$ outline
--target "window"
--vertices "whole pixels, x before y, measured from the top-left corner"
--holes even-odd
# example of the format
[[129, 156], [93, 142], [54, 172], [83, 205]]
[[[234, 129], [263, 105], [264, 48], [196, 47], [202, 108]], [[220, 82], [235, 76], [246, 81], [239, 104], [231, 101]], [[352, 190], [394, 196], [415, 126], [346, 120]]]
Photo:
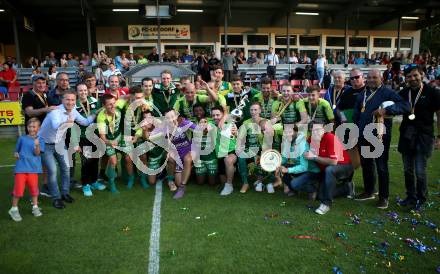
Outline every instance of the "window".
[[[241, 35], [234, 35], [232, 34], [227, 36], [228, 41], [228, 45], [242, 45], [243, 43], [243, 36]], [[221, 36], [221, 42], [223, 46], [225, 43], [225, 36], [223, 33]]]
[[268, 35], [247, 35], [247, 44], [250, 45], [263, 45], [267, 46], [269, 44], [269, 40]]
[[331, 37], [326, 37], [326, 46], [345, 46], [345, 37], [333, 37], [329, 36]]
[[320, 41], [321, 37], [319, 36], [302, 36], [304, 35], [300, 36], [300, 45], [303, 46], [318, 46], [320, 45]]
[[349, 46], [352, 47], [367, 47], [368, 45], [368, 39], [365, 37], [350, 37], [349, 40]]
[[374, 39], [373, 43], [374, 47], [391, 47], [391, 45], [392, 39], [390, 38], [374, 38]]
[[303, 58], [304, 54], [307, 54], [307, 58], [308, 56], [311, 60], [312, 62], [312, 64], [315, 59], [316, 59], [318, 54], [318, 50], [300, 50], [299, 58]]
[[[275, 36], [275, 44], [278, 45], [287, 45], [287, 36]], [[291, 35], [290, 38], [290, 45], [296, 45], [297, 43], [297, 36], [295, 35]]]
[[105, 46], [105, 51], [108, 56], [113, 57], [117, 56], [120, 50], [126, 53], [129, 53], [129, 46]]
[[[277, 54], [282, 50], [287, 54], [285, 55], [289, 55], [287, 53], [287, 48], [277, 47], [276, 46], [275, 51]], [[297, 55], [298, 52], [298, 50], [299, 49], [295, 48], [290, 47], [290, 52], [294, 51]]]
[[[400, 44], [401, 42], [400, 48], [411, 48], [412, 44], [412, 39], [410, 38], [405, 38], [407, 39], [403, 38], [405, 39], [400, 39]], [[397, 48], [398, 43], [398, 39], [396, 37], [395, 42], [395, 47]]]
[[192, 52], [197, 51], [198, 53], [205, 52], [205, 54], [210, 55], [214, 48], [212, 45], [191, 45], [191, 50]]
[[143, 54], [145, 57], [152, 52], [153, 46], [147, 47], [149, 46], [145, 47], [135, 47], [134, 45], [133, 49], [133, 53], [135, 56], [141, 54]]

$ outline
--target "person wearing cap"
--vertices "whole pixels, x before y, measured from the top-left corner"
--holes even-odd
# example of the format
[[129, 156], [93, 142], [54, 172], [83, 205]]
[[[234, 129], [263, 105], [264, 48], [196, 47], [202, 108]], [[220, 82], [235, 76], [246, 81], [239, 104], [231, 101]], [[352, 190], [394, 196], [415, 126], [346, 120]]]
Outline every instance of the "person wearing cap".
[[[375, 165], [378, 174], [379, 188], [379, 200], [377, 207], [381, 209], [388, 209], [389, 185], [389, 180], [388, 161], [392, 132], [392, 119], [384, 116], [399, 115], [409, 111], [409, 104], [406, 102], [394, 91], [384, 87], [382, 80], [381, 73], [378, 69], [373, 69], [369, 71], [367, 78], [367, 88], [357, 96], [354, 108], [353, 119], [359, 130], [359, 136], [358, 144], [361, 152], [361, 162], [364, 185], [364, 192], [354, 198], [359, 201], [371, 200], [375, 198], [374, 191], [376, 178], [375, 169]], [[385, 130], [381, 139], [377, 130], [369, 131], [373, 125], [370, 125], [375, 122], [374, 117], [385, 117], [384, 122]], [[372, 140], [376, 138], [376, 142], [381, 142], [383, 150], [380, 155], [375, 155], [380, 148], [375, 146]], [[384, 108], [381, 107], [385, 101], [392, 101], [394, 104]]]
[[405, 66], [404, 70], [407, 87], [402, 90], [399, 94], [404, 100], [410, 104], [410, 111], [405, 113], [400, 127], [400, 133], [398, 146], [398, 150], [402, 155], [404, 170], [406, 193], [407, 197], [399, 203], [402, 206], [410, 206], [418, 210], [426, 202], [428, 193], [426, 172], [427, 162], [432, 153], [434, 142], [437, 149], [440, 149], [440, 134], [434, 139], [434, 112], [437, 116], [437, 128], [440, 133], [440, 91], [423, 83], [424, 72], [421, 67], [415, 64], [410, 64]]
[[47, 85], [46, 78], [43, 74], [37, 74], [33, 75], [32, 79], [33, 89], [23, 95], [22, 102], [22, 108], [24, 112], [25, 116], [25, 125], [30, 118], [35, 117], [39, 119], [41, 123], [42, 123], [47, 113], [57, 108], [54, 106], [49, 106], [46, 93], [46, 89]]

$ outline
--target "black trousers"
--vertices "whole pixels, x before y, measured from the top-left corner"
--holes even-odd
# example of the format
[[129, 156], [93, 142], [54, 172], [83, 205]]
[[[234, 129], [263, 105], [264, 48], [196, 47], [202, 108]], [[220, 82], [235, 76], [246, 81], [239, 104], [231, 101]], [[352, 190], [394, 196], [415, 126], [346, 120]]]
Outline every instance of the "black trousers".
[[368, 141], [361, 137], [360, 136], [359, 143], [360, 154], [361, 163], [365, 192], [369, 194], [373, 194], [375, 190], [376, 176], [376, 171], [377, 171], [379, 187], [379, 197], [382, 198], [388, 199], [389, 195], [389, 171], [388, 166], [389, 152], [391, 140], [391, 129], [387, 128], [387, 134], [384, 134], [382, 139], [383, 141], [384, 150], [383, 153], [376, 157], [370, 158], [365, 158], [362, 154], [362, 147], [368, 147], [372, 151], [375, 149]]
[[79, 144], [81, 148], [82, 151], [81, 156], [81, 181], [83, 186], [96, 182], [98, 178], [98, 174], [99, 158], [89, 158], [85, 156], [84, 155], [84, 147], [89, 146], [91, 146], [93, 152], [96, 152], [97, 148], [97, 147], [86, 138], [80, 138], [80, 142]]

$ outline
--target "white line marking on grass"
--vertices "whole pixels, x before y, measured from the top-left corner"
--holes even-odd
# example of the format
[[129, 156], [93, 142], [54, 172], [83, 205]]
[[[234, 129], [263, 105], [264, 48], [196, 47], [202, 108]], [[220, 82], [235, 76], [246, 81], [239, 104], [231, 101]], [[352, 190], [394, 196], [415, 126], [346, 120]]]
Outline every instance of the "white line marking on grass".
[[158, 181], [156, 184], [156, 190], [153, 209], [150, 239], [149, 259], [148, 272], [150, 274], [158, 274], [159, 272], [160, 251], [159, 247], [160, 237], [160, 227], [161, 211], [162, 189], [162, 181]]
[[0, 168], [13, 167], [16, 165], [0, 165]]

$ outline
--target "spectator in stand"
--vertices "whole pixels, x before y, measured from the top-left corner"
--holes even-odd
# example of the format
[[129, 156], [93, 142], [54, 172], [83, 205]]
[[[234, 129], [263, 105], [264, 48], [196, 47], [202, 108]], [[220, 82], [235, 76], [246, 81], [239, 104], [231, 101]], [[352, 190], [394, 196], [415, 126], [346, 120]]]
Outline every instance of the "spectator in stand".
[[134, 55], [133, 53], [129, 53], [128, 61], [128, 65], [129, 67], [131, 66], [135, 66], [137, 63], [135, 59], [134, 60]]
[[235, 58], [232, 57], [229, 49], [226, 49], [223, 56], [221, 62], [222, 60], [224, 74], [224, 78], [226, 82], [230, 82], [232, 76], [234, 64], [235, 62]]
[[317, 59], [315, 62], [316, 67], [317, 75], [319, 81], [319, 85], [322, 86], [323, 79], [324, 75], [325, 68], [327, 65], [327, 61], [324, 54], [319, 54]]
[[147, 56], [148, 61], [151, 62], [159, 62], [159, 56], [157, 52], [157, 48], [153, 48], [151, 53]]
[[80, 63], [77, 72], [76, 70], [76, 75], [77, 83], [80, 83], [84, 81], [84, 76], [86, 72], [84, 64]]
[[348, 60], [348, 64], [355, 64], [355, 56], [352, 52], [352, 55], [351, 53]]
[[301, 58], [301, 63], [304, 64], [311, 64], [311, 60], [307, 55], [307, 53], [304, 53], [303, 56], [302, 60]]
[[263, 65], [264, 63], [264, 61], [265, 57], [263, 52], [259, 52], [258, 54], [258, 58], [257, 63], [259, 65]]
[[338, 53], [337, 56], [337, 64], [344, 64], [345, 62], [345, 57], [344, 53]]
[[56, 65], [52, 65], [48, 70], [46, 77], [48, 85], [49, 90], [54, 89], [56, 85], [57, 67]]
[[213, 70], [214, 68], [215, 67], [221, 64], [221, 62], [216, 56], [214, 51], [212, 51], [210, 56], [208, 60], [208, 62], [209, 70]]
[[295, 51], [291, 50], [293, 51], [290, 51], [289, 64], [298, 64], [298, 62], [299, 62], [297, 57]]
[[89, 65], [93, 67], [94, 68], [98, 65], [99, 61], [99, 57], [97, 53], [95, 52], [94, 52], [91, 59], [90, 60]]
[[258, 61], [257, 57], [257, 53], [256, 52], [252, 52], [251, 55], [252, 56], [247, 59], [247, 64], [256, 64]]
[[32, 75], [31, 73], [30, 81], [33, 82], [33, 77], [36, 75], [43, 75], [42, 70], [41, 72], [41, 68], [42, 67], [38, 66], [36, 68], [32, 70]]
[[146, 58], [145, 57], [143, 54], [139, 54], [138, 57], [139, 57], [138, 60], [138, 64], [146, 64], [148, 63], [148, 59]]
[[51, 51], [49, 54], [48, 62], [47, 65], [46, 63], [47, 67], [51, 67], [49, 66], [56, 64], [54, 65], [58, 65], [58, 61], [55, 57], [55, 53]]
[[171, 57], [171, 62], [176, 63], [180, 63], [180, 52], [177, 50], [176, 49], [173, 53], [173, 55]]
[[100, 52], [100, 63], [103, 63], [107, 65], [108, 66], [111, 62], [112, 64], [112, 59], [109, 57], [108, 56], [102, 49]]
[[194, 57], [190, 54], [190, 50], [187, 48], [184, 53], [181, 57], [181, 62], [184, 63], [192, 63], [194, 59]]
[[206, 57], [205, 52], [204, 53], [203, 50], [198, 58], [198, 67], [197, 69], [199, 73], [200, 74], [202, 75], [202, 79], [207, 82], [210, 81], [209, 67], [207, 58]]
[[19, 87], [20, 85], [17, 81], [17, 76], [15, 71], [13, 68], [12, 69], [8, 63], [4, 63], [3, 65], [3, 69], [4, 70], [0, 71], [0, 82], [2, 81], [6, 83], [7, 84], [7, 88], [10, 89], [14, 87]]
[[89, 66], [90, 64], [90, 58], [87, 54], [83, 53], [81, 53], [81, 57], [80, 64], [83, 64], [85, 66]]
[[357, 65], [364, 65], [366, 64], [364, 56], [364, 54], [360, 52], [359, 54], [358, 52], [358, 56], [359, 57], [355, 58], [354, 63]]
[[68, 53], [68, 57], [67, 61], [68, 67], [76, 67], [80, 64], [79, 63], [76, 59], [72, 54], [73, 53]]
[[63, 53], [60, 59], [60, 67], [64, 67], [63, 68], [68, 66], [67, 57], [67, 56], [64, 52], [64, 55]]
[[236, 56], [236, 61], [237, 65], [240, 64], [246, 64], [246, 59], [244, 55], [244, 52], [240, 51], [238, 54], [237, 58]]
[[288, 59], [286, 55], [285, 56], [285, 52], [286, 51], [282, 50], [279, 53], [279, 64], [288, 64]]
[[278, 57], [275, 53], [272, 47], [269, 47], [269, 49], [267, 55], [265, 56], [264, 63], [267, 64], [267, 76], [273, 80], [276, 78], [276, 67], [279, 63], [279, 61]]
[[127, 57], [126, 59], [126, 54], [125, 52], [121, 52], [120, 57], [120, 64], [121, 68], [119, 68], [121, 71], [122, 72], [128, 71], [129, 69], [129, 61]]
[[381, 62], [382, 65], [388, 65], [390, 62], [390, 57], [386, 54], [385, 54]]
[[234, 59], [235, 61], [233, 70], [235, 75], [237, 73], [238, 63], [236, 62], [237, 58], [237, 54], [235, 50], [231, 50], [231, 55]]
[[162, 55], [162, 62], [171, 62], [171, 58], [169, 56], [167, 52], [164, 52]]
[[331, 54], [327, 60], [328, 64], [336, 64], [337, 62], [337, 56], [335, 51], [334, 52], [333, 50]]
[[197, 51], [194, 51], [194, 55], [193, 62], [191, 64], [191, 69], [196, 73], [198, 73], [198, 69], [197, 71], [198, 65], [198, 57], [199, 55]]
[[107, 70], [103, 72], [103, 75], [106, 83], [108, 83], [108, 78], [113, 75], [122, 75], [121, 71], [118, 68], [117, 70], [116, 66], [112, 63], [111, 62]]

